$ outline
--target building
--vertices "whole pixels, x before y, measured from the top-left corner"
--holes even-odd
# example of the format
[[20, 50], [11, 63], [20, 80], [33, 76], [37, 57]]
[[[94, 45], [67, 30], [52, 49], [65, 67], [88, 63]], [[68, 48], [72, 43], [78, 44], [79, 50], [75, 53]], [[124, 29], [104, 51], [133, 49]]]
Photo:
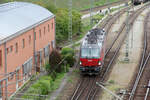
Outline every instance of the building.
[[11, 3], [1, 4], [0, 7], [0, 100], [8, 98], [29, 79], [30, 76], [40, 69], [41, 65], [45, 62], [48, 57], [49, 54], [54, 47], [55, 49], [55, 16], [50, 12], [46, 9], [37, 5], [31, 3], [21, 2], [9, 2]]

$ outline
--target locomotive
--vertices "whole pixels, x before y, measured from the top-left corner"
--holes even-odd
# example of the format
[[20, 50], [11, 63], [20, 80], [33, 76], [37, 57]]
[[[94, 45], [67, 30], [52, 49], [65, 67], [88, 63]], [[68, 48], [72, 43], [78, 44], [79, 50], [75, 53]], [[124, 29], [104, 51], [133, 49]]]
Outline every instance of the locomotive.
[[91, 30], [90, 30], [81, 44], [80, 49], [80, 70], [82, 74], [97, 75], [99, 74], [101, 69], [104, 64], [105, 47], [105, 38], [106, 33], [104, 29], [100, 29], [96, 28]]
[[147, 2], [149, 0], [132, 0], [132, 2], [134, 5]]

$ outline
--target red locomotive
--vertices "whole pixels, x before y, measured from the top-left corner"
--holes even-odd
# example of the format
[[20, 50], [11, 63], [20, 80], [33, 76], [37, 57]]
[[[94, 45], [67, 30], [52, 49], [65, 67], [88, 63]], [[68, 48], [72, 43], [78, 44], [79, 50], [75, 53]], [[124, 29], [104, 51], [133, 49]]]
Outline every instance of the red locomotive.
[[80, 50], [80, 70], [82, 74], [87, 74], [94, 75], [92, 74], [96, 75], [99, 74], [100, 70], [102, 67], [104, 63], [105, 47], [105, 33], [104, 29], [100, 29], [97, 28], [90, 30], [88, 34], [86, 36], [81, 45]]

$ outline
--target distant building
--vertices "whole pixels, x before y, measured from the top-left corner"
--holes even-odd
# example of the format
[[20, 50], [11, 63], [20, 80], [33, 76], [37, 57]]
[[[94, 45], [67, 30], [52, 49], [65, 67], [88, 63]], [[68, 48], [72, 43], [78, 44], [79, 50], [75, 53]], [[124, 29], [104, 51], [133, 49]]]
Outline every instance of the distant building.
[[55, 46], [55, 16], [50, 12], [46, 9], [37, 5], [31, 3], [21, 2], [10, 2], [12, 3], [1, 4], [0, 7], [0, 100], [5, 100], [6, 97], [10, 97], [13, 93], [27, 81], [31, 75], [32, 74], [39, 70], [41, 66], [45, 61], [47, 59], [48, 59], [49, 54]]

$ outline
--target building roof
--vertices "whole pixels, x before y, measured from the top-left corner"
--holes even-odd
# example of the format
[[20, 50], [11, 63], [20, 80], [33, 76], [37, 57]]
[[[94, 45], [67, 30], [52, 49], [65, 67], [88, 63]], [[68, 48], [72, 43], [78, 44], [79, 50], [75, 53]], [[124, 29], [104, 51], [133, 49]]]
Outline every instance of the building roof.
[[3, 43], [8, 40], [27, 31], [40, 24], [48, 20], [54, 16], [51, 12], [44, 8], [38, 5], [32, 4], [33, 3], [21, 2], [9, 2], [11, 3], [0, 4], [0, 44]]

